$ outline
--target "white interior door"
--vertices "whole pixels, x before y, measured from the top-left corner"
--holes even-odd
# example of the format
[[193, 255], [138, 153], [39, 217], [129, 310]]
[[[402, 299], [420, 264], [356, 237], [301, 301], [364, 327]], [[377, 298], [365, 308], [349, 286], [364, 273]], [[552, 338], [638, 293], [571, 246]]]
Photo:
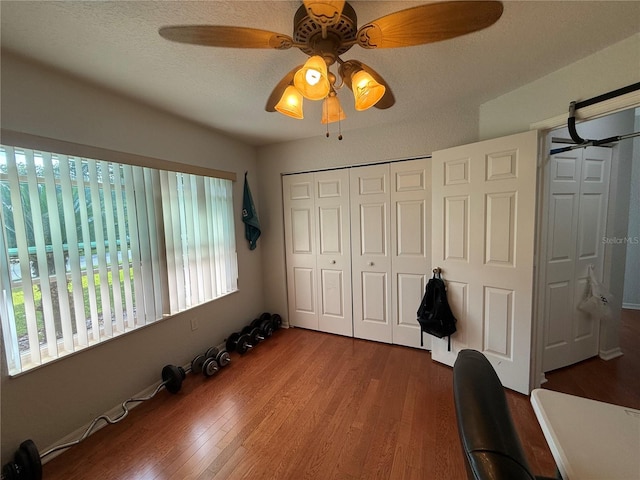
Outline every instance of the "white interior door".
[[287, 280], [289, 311], [289, 321], [291, 325], [317, 330], [319, 327], [316, 280], [317, 276], [316, 261], [316, 232], [314, 185], [314, 175], [310, 173], [283, 177], [283, 189], [284, 219], [286, 247]]
[[545, 171], [547, 183], [546, 193], [547, 203], [545, 277], [543, 311], [544, 327], [543, 350], [543, 371], [548, 371], [566, 366], [597, 355], [599, 346], [599, 319], [581, 311], [577, 307], [587, 287], [587, 265], [593, 265], [600, 280], [603, 272], [604, 246], [602, 239], [606, 230], [606, 222], [612, 152], [610, 148], [590, 147], [552, 155]]
[[350, 168], [350, 187], [352, 228], [351, 232], [352, 252], [353, 322], [355, 337], [382, 342], [391, 343], [393, 338], [393, 329], [391, 317], [391, 262], [389, 218], [390, 193], [389, 188], [389, 164]]
[[[420, 304], [430, 272], [431, 204], [431, 166], [427, 159], [391, 163], [390, 167], [391, 193], [391, 237], [392, 309], [393, 315], [392, 340], [394, 344], [420, 348], [421, 340], [420, 327], [417, 321], [417, 310]], [[424, 334], [423, 348], [431, 349], [431, 336]]]
[[528, 394], [530, 386], [536, 174], [538, 137], [537, 130], [435, 152], [432, 161], [432, 268], [440, 267], [447, 285], [449, 302], [458, 321], [458, 331], [452, 336], [451, 351], [447, 351], [447, 339], [432, 339], [432, 359], [452, 366], [459, 350], [469, 348], [479, 350], [489, 358], [505, 387]]
[[320, 331], [349, 336], [353, 336], [351, 289], [351, 265], [349, 179], [348, 169], [341, 169], [314, 173], [315, 193], [316, 223], [318, 245], [316, 263], [317, 268], [318, 302], [318, 327]]

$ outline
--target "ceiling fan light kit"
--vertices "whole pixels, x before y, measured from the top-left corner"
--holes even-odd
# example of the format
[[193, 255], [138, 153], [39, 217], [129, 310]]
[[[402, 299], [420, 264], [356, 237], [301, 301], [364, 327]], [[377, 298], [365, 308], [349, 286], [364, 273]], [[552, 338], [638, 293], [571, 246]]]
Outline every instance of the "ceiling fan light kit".
[[323, 124], [327, 124], [337, 122], [345, 119], [346, 116], [334, 91], [333, 91], [324, 99], [323, 104], [323, 112], [321, 122]]
[[355, 103], [355, 109], [358, 111], [363, 111], [375, 105], [384, 95], [386, 90], [385, 86], [377, 82], [370, 74], [363, 70], [359, 70], [352, 76], [352, 87]]
[[[356, 12], [350, 4], [344, 1], [316, 0], [304, 0], [294, 15], [294, 29], [293, 36], [253, 28], [216, 25], [190, 25], [161, 27], [159, 33], [163, 38], [180, 43], [233, 48], [263, 48], [286, 50], [295, 47], [310, 57], [303, 66], [295, 68], [285, 75], [272, 91], [265, 108], [268, 112], [279, 112], [292, 118], [303, 119], [303, 98], [316, 101], [323, 100], [322, 125], [346, 119], [337, 96], [337, 90], [345, 85], [352, 91], [357, 112], [373, 107], [384, 109], [394, 106], [395, 98], [387, 82], [370, 67], [355, 59], [343, 60], [339, 57], [355, 45], [368, 49], [383, 49], [420, 45], [454, 38], [489, 27], [501, 17], [503, 10], [502, 1], [458, 0], [429, 3], [391, 13], [358, 28]], [[337, 77], [328, 70], [337, 61], [341, 82], [336, 86]]]
[[320, 55], [314, 55], [308, 59], [302, 68], [295, 73], [293, 82], [295, 87], [299, 90], [303, 97], [313, 101], [321, 100], [327, 97], [330, 91], [331, 86], [328, 77], [328, 69], [325, 61]]
[[289, 117], [297, 119], [303, 119], [303, 97], [297, 88], [292, 85], [286, 86], [286, 88], [282, 96], [276, 105], [275, 110]]

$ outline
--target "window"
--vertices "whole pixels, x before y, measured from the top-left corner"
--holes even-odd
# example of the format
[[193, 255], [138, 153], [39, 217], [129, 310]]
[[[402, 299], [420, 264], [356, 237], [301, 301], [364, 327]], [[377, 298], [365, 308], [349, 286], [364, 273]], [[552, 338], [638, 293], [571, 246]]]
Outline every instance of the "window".
[[0, 315], [9, 371], [13, 375], [77, 351], [237, 290], [237, 273], [231, 180], [0, 145], [0, 189], [2, 229], [0, 233]]

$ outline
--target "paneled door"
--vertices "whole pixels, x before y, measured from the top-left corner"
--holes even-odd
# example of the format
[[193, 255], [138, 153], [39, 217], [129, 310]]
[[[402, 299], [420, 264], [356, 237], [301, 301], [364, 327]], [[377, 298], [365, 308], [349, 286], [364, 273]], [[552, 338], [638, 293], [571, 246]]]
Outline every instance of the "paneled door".
[[286, 254], [289, 313], [289, 322], [294, 326], [318, 330], [319, 326], [319, 321], [318, 317], [316, 253], [317, 253], [314, 184], [314, 175], [310, 173], [283, 177], [283, 188], [284, 220], [286, 244]]
[[451, 338], [451, 352], [445, 339], [434, 339], [432, 343], [432, 359], [452, 366], [459, 350], [466, 348], [477, 349], [488, 357], [505, 386], [522, 393], [529, 394], [531, 353], [537, 149], [538, 135], [536, 130], [524, 133], [434, 152], [432, 162], [432, 268], [440, 267], [447, 285], [449, 302], [458, 321], [458, 330]]
[[353, 315], [354, 337], [382, 342], [391, 343], [393, 338], [391, 280], [390, 190], [389, 164], [351, 168], [350, 173], [350, 189], [352, 226], [351, 231], [352, 253]]
[[605, 235], [612, 150], [604, 147], [590, 147], [561, 153], [551, 156], [545, 172], [547, 177], [546, 194], [547, 203], [545, 272], [543, 312], [544, 324], [543, 355], [543, 372], [563, 367], [598, 355], [600, 320], [577, 308], [587, 288], [588, 265], [593, 265], [597, 276], [602, 279], [604, 256], [604, 244], [602, 239]]
[[[427, 159], [422, 159], [390, 163], [391, 201], [391, 277], [393, 322], [392, 331], [392, 343], [401, 345], [420, 348], [421, 344], [420, 326], [417, 320], [417, 310], [420, 304], [430, 272], [431, 206], [431, 165]], [[423, 348], [431, 349], [431, 336], [424, 334]]]
[[349, 175], [346, 169], [314, 173], [317, 243], [317, 270], [319, 331], [349, 336], [353, 336], [351, 296], [350, 209], [349, 196]]
[[353, 336], [351, 298], [351, 284], [349, 175], [347, 170], [334, 170], [325, 172], [292, 175], [283, 177], [283, 197], [284, 201], [287, 275], [289, 306], [289, 319], [292, 325], [330, 333]]

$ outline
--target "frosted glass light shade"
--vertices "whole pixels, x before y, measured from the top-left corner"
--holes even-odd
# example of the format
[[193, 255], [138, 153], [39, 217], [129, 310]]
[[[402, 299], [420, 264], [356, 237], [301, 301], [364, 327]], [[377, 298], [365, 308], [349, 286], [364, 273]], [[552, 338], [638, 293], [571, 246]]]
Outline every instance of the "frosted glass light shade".
[[347, 117], [341, 107], [339, 100], [334, 93], [326, 97], [323, 103], [323, 112], [321, 122], [322, 124], [326, 124], [335, 122], [343, 120]]
[[283, 114], [296, 119], [303, 119], [303, 97], [296, 87], [289, 85], [285, 90], [281, 98], [274, 108], [277, 111]]
[[358, 70], [352, 77], [352, 89], [355, 101], [355, 109], [359, 111], [365, 110], [375, 105], [384, 95], [386, 90], [385, 86], [377, 82], [370, 74], [363, 70]]
[[304, 97], [310, 100], [320, 100], [324, 98], [329, 94], [330, 88], [330, 83], [328, 79], [328, 74], [326, 62], [321, 56], [316, 55], [309, 58], [302, 68], [295, 73], [294, 78], [294, 85]]

